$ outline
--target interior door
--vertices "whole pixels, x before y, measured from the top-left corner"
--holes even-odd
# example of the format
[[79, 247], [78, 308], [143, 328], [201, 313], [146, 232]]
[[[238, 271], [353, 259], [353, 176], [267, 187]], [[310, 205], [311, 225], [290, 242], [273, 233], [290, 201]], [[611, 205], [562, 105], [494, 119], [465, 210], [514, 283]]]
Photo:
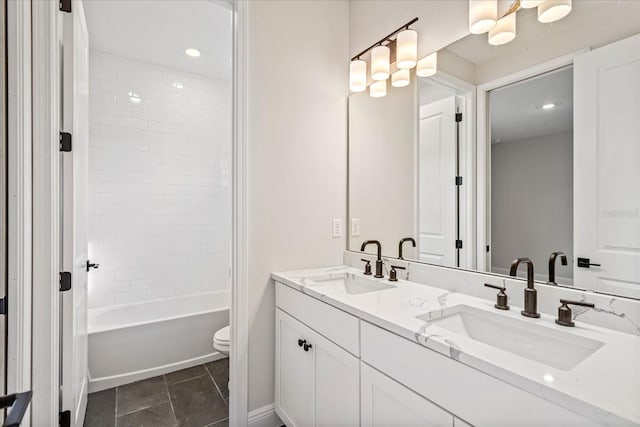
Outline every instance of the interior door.
[[88, 384], [87, 287], [87, 271], [88, 249], [87, 226], [88, 214], [87, 207], [88, 189], [87, 185], [88, 171], [88, 34], [81, 1], [72, 1], [72, 13], [64, 15], [63, 70], [63, 130], [72, 134], [72, 152], [61, 153], [63, 160], [63, 206], [62, 210], [63, 226], [62, 234], [63, 250], [63, 270], [72, 273], [72, 288], [62, 294], [61, 320], [62, 354], [61, 390], [62, 396], [61, 403], [63, 411], [70, 411], [71, 426], [82, 426], [86, 409]]
[[[6, 308], [6, 297], [8, 280], [7, 261], [8, 238], [7, 205], [7, 166], [8, 142], [6, 138], [7, 113], [6, 62], [4, 67], [0, 67], [0, 188], [0, 300]], [[4, 395], [6, 391], [7, 329], [6, 314], [6, 310], [2, 310], [0, 317], [0, 395]], [[0, 5], [0, 54], [5, 59], [7, 54], [6, 33], [6, 2], [3, 1]]]
[[574, 254], [574, 279], [576, 286], [616, 294], [640, 298], [640, 164], [640, 34], [576, 57], [574, 63]]
[[455, 187], [456, 167], [456, 97], [452, 96], [420, 107], [419, 120], [418, 179], [419, 219], [419, 237], [418, 248], [420, 260], [436, 264], [456, 266], [456, 226], [457, 212]]

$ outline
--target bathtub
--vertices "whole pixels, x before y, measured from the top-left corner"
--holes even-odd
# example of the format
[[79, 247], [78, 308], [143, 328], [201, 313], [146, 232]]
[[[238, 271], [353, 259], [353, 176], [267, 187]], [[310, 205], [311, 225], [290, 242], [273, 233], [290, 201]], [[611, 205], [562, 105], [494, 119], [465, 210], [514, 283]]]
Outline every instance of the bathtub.
[[229, 324], [229, 313], [230, 295], [229, 291], [220, 291], [210, 293], [139, 303], [89, 309], [88, 324], [89, 392], [99, 391], [132, 382], [226, 357], [213, 349], [212, 342], [214, 333], [219, 329]]

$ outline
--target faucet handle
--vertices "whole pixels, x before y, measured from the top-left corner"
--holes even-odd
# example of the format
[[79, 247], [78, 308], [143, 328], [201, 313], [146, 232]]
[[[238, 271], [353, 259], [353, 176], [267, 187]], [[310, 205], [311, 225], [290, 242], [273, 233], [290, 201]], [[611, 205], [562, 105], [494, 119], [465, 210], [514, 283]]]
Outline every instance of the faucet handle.
[[575, 301], [560, 299], [561, 306], [558, 309], [558, 319], [555, 320], [555, 323], [562, 326], [572, 327], [576, 324], [573, 322], [572, 311], [568, 306], [569, 305], [581, 306], [591, 308], [595, 308], [595, 304], [581, 301]]
[[370, 275], [372, 274], [371, 267], [371, 261], [366, 259], [361, 259], [361, 261], [366, 262], [365, 269], [364, 275]]
[[485, 283], [484, 286], [490, 288], [495, 289], [499, 291], [496, 296], [496, 304], [493, 306], [497, 309], [504, 310], [509, 310], [510, 308], [508, 304], [508, 297], [505, 292], [506, 288], [505, 286], [501, 286]]
[[398, 280], [397, 277], [397, 273], [396, 269], [406, 270], [405, 269], [407, 268], [399, 266], [393, 266], [392, 264], [389, 274], [389, 281], [395, 282]]

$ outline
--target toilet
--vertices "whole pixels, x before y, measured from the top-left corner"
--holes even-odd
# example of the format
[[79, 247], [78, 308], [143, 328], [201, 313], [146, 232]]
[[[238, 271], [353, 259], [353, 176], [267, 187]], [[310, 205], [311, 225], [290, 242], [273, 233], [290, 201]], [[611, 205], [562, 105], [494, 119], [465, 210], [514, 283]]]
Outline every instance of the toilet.
[[223, 354], [229, 355], [230, 349], [230, 326], [225, 326], [217, 331], [214, 335], [213, 341], [213, 345], [214, 349]]

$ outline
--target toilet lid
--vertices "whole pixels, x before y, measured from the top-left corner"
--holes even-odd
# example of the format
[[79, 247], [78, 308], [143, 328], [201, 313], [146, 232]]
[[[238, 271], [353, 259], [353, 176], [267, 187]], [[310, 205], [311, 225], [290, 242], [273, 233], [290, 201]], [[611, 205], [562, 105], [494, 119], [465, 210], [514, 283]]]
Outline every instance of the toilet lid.
[[222, 328], [215, 333], [214, 338], [215, 341], [223, 343], [228, 343], [230, 340], [230, 330], [229, 326], [225, 326], [227, 327]]

